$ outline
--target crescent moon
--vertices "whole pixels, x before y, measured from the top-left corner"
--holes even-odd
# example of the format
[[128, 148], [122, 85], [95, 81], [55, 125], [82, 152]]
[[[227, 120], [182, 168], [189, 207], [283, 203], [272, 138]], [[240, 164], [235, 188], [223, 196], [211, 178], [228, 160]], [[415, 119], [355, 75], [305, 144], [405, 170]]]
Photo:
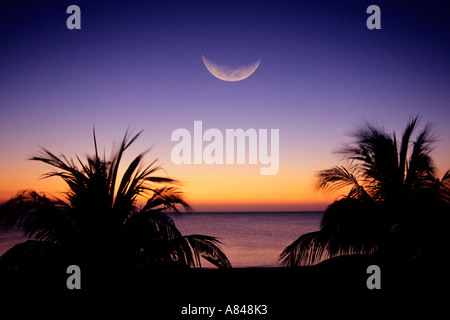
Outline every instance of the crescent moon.
[[259, 66], [261, 59], [252, 64], [247, 66], [243, 66], [236, 68], [231, 68], [227, 66], [223, 66], [215, 63], [206, 58], [203, 54], [202, 56], [203, 62], [208, 71], [215, 77], [221, 80], [230, 82], [234, 82], [243, 80], [247, 78], [253, 74]]

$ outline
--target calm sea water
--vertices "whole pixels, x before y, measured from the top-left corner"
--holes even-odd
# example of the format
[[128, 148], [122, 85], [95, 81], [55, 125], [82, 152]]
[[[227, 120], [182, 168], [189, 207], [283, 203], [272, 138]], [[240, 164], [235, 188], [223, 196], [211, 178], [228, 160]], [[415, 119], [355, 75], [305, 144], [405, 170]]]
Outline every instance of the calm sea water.
[[[278, 256], [285, 248], [302, 234], [319, 230], [322, 212], [271, 212], [257, 213], [250, 212], [246, 213], [190, 213], [174, 218], [175, 223], [182, 234], [203, 234], [218, 237], [222, 243], [221, 247], [229, 259], [233, 267], [266, 267], [279, 266]], [[212, 266], [206, 262], [204, 266]]]
[[[261, 213], [253, 212], [245, 213], [189, 213], [174, 217], [175, 224], [182, 234], [203, 234], [217, 237], [222, 243], [221, 247], [229, 259], [233, 267], [266, 267], [279, 265], [278, 258], [284, 248], [298, 238], [302, 234], [318, 230], [323, 213], [319, 212], [267, 212]], [[0, 255], [16, 244], [26, 240], [18, 231], [0, 231]], [[209, 263], [204, 260], [203, 267], [212, 267]]]

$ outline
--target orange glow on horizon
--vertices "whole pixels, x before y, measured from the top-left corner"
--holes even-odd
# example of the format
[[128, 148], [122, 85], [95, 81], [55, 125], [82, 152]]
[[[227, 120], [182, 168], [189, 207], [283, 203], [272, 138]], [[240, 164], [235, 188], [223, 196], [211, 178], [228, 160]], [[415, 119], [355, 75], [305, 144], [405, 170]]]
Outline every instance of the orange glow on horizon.
[[[333, 193], [318, 192], [314, 190], [314, 184], [317, 171], [338, 163], [330, 158], [313, 163], [302, 163], [298, 165], [292, 160], [281, 163], [278, 174], [270, 176], [260, 176], [258, 165], [186, 165], [176, 166], [167, 161], [163, 161], [163, 170], [156, 174], [163, 176], [168, 176], [179, 180], [181, 188], [187, 201], [195, 211], [321, 211], [344, 193], [344, 189]], [[42, 175], [52, 169], [44, 164], [25, 160], [0, 167], [0, 174], [3, 178], [0, 182], [0, 203], [8, 200], [16, 195], [21, 190], [32, 189], [53, 197], [64, 198], [64, 193], [67, 189], [66, 184], [59, 178], [41, 179]], [[144, 204], [146, 199], [138, 199], [138, 205]], [[153, 159], [148, 158], [146, 164]], [[126, 159], [123, 164], [128, 164]], [[441, 160], [442, 156], [436, 159]], [[123, 174], [122, 170], [119, 175]]]
[[[335, 199], [334, 195], [314, 191], [311, 181], [313, 173], [306, 179], [298, 179], [299, 173], [293, 173], [283, 169], [279, 174], [272, 176], [260, 176], [258, 167], [245, 165], [247, 166], [192, 166], [184, 168], [171, 168], [170, 176], [175, 178], [182, 177], [181, 185], [185, 198], [195, 211], [285, 211], [322, 210]], [[53, 197], [63, 198], [68, 186], [59, 178], [40, 179], [41, 175], [48, 171], [42, 164], [26, 162], [26, 166], [18, 166], [5, 173], [0, 186], [0, 201], [4, 202], [13, 197], [21, 190], [32, 189]], [[138, 199], [138, 205], [144, 204], [145, 199]]]

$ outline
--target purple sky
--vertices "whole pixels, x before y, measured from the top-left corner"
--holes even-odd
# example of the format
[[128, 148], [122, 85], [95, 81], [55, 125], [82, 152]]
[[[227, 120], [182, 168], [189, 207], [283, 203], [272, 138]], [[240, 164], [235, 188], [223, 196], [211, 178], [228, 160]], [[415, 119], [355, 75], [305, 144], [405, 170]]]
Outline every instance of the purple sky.
[[[43, 146], [57, 153], [82, 155], [92, 150], [92, 129], [95, 124], [100, 144], [110, 150], [113, 141], [119, 141], [127, 128], [145, 131], [130, 156], [153, 145], [151, 157], [158, 157], [169, 174], [187, 182], [186, 191], [196, 201], [223, 197], [224, 202], [234, 203], [233, 191], [227, 199], [223, 189], [211, 187], [209, 193], [198, 192], [197, 183], [232, 185], [225, 177], [235, 168], [179, 166], [172, 164], [169, 154], [174, 143], [170, 141], [171, 132], [179, 127], [193, 130], [193, 120], [202, 120], [205, 128], [217, 128], [224, 131], [228, 128], [280, 129], [280, 172], [278, 177], [265, 178], [258, 175], [259, 169], [250, 169], [254, 177], [238, 182], [250, 188], [256, 184], [293, 188], [291, 198], [297, 193], [299, 204], [284, 207], [299, 210], [311, 208], [300, 204], [309, 202], [311, 183], [315, 171], [333, 166], [339, 161], [331, 152], [349, 139], [344, 135], [366, 120], [377, 122], [388, 130], [400, 133], [411, 116], [420, 115], [422, 125], [433, 122], [440, 140], [436, 145], [435, 159], [442, 174], [450, 167], [450, 23], [447, 15], [449, 11], [436, 1], [395, 1], [376, 1], [381, 9], [381, 30], [367, 30], [365, 10], [372, 1], [304, 1], [235, 1], [165, 1], [143, 4], [132, 1], [44, 1], [34, 2], [10, 1], [0, 6], [0, 177], [0, 199], [7, 199], [19, 189], [31, 187], [48, 188], [47, 184], [36, 180], [48, 167], [25, 160]], [[233, 67], [261, 61], [259, 68], [247, 80], [231, 83], [215, 79], [203, 65], [202, 54], [217, 63]], [[65, 10], [72, 3], [81, 7], [81, 30], [67, 30]], [[210, 180], [194, 180], [208, 172]], [[256, 201], [250, 191], [248, 202]], [[313, 202], [329, 201], [315, 197]], [[245, 197], [235, 203], [245, 203]]]

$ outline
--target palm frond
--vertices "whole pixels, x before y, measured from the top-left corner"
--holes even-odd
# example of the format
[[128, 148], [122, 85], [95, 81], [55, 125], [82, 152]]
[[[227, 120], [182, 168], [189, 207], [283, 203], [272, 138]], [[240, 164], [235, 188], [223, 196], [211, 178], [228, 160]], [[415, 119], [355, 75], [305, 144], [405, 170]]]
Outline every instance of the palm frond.
[[65, 215], [60, 202], [51, 200], [44, 195], [40, 195], [34, 191], [22, 191], [16, 197], [11, 199], [0, 208], [0, 225], [6, 228], [17, 227], [21, 228], [27, 237], [33, 238], [54, 243], [66, 243], [68, 238], [70, 238], [75, 232], [71, 223], [69, 216]]
[[[116, 198], [126, 194], [126, 191], [129, 189], [134, 190], [133, 186], [139, 183], [141, 179], [137, 178], [137, 173], [136, 173], [134, 178], [132, 178], [133, 175], [136, 171], [141, 161], [145, 155], [149, 150], [146, 151], [140, 154], [132, 161], [123, 175], [119, 185], [119, 187], [116, 194]], [[130, 189], [128, 187], [131, 185]]]
[[164, 187], [152, 190], [154, 193], [142, 210], [148, 210], [158, 208], [162, 208], [165, 210], [169, 209], [176, 213], [179, 213], [178, 205], [180, 205], [186, 210], [191, 210], [191, 208], [187, 202], [183, 198], [183, 194], [179, 188], [171, 186], [173, 187]]
[[432, 125], [426, 125], [422, 132], [418, 136], [414, 143], [413, 150], [410, 157], [409, 164], [405, 181], [405, 186], [409, 189], [419, 189], [422, 187], [426, 187], [432, 177], [434, 176], [435, 172], [434, 164], [430, 155], [433, 149], [432, 145], [436, 140], [432, 132]]
[[[54, 170], [44, 174], [43, 178], [60, 177], [67, 185], [66, 202], [56, 199], [52, 200], [33, 191], [20, 193], [0, 208], [0, 226], [8, 227], [19, 226], [27, 236], [59, 245], [78, 256], [84, 256], [88, 260], [96, 256], [104, 257], [111, 255], [123, 257], [136, 266], [143, 266], [159, 264], [175, 264], [190, 267], [200, 267], [202, 257], [221, 268], [232, 267], [219, 246], [220, 242], [215, 237], [199, 235], [183, 236], [176, 227], [172, 218], [164, 213], [168, 211], [179, 213], [183, 209], [187, 211], [191, 208], [183, 197], [179, 184], [175, 179], [155, 175], [162, 168], [156, 165], [156, 160], [145, 166], [141, 165], [144, 157], [150, 149], [139, 154], [129, 164], [121, 178], [118, 174], [123, 154], [142, 132], [132, 136], [127, 130], [117, 151], [113, 152], [110, 160], [99, 156], [95, 128], [93, 132], [94, 146], [94, 155], [86, 157], [86, 162], [76, 156], [75, 161], [62, 155], [57, 156], [44, 148], [39, 155], [29, 158], [50, 165]], [[145, 206], [139, 210], [136, 206], [138, 196], [150, 197]]]
[[401, 177], [401, 181], [404, 181], [404, 179], [408, 165], [407, 156], [410, 143], [410, 138], [418, 120], [417, 116], [411, 120], [404, 131], [402, 138], [402, 141], [399, 154], [399, 169]]
[[183, 236], [183, 240], [187, 243], [192, 253], [193, 254], [187, 255], [193, 258], [193, 259], [187, 263], [196, 267], [201, 267], [201, 257], [205, 258], [205, 259], [219, 268], [231, 268], [231, 264], [228, 259], [219, 246], [220, 242], [217, 238], [211, 236], [195, 234], [191, 235]]
[[139, 132], [135, 135], [130, 138], [129, 136], [130, 134], [128, 130], [127, 130], [122, 141], [121, 145], [116, 153], [112, 158], [110, 165], [110, 169], [108, 173], [108, 182], [110, 185], [110, 194], [111, 202], [113, 201], [114, 197], [115, 188], [120, 162], [122, 158], [123, 154], [134, 141], [141, 135], [142, 131]]
[[347, 196], [336, 201], [328, 207], [323, 217], [319, 232], [303, 235], [286, 248], [281, 255], [282, 265], [295, 265], [313, 263], [317, 257], [357, 253], [370, 254], [401, 237], [403, 242], [407, 244], [412, 255], [427, 251], [422, 248], [427, 241], [417, 235], [420, 225], [420, 214], [431, 211], [434, 215], [447, 212], [450, 205], [450, 170], [440, 180], [435, 177], [435, 170], [431, 155], [433, 144], [436, 140], [433, 134], [431, 125], [427, 124], [414, 140], [411, 139], [418, 122], [418, 117], [414, 117], [408, 123], [403, 133], [400, 146], [398, 146], [395, 132], [391, 135], [377, 126], [367, 123], [352, 135], [355, 140], [337, 151], [344, 156], [351, 165], [350, 167], [338, 166], [318, 172], [317, 190], [332, 190], [348, 187], [352, 188]]
[[327, 191], [331, 190], [335, 190], [347, 187], [351, 187], [347, 197], [358, 199], [369, 199], [371, 198], [366, 189], [360, 182], [358, 176], [360, 175], [358, 166], [354, 165], [347, 169], [342, 166], [337, 166], [330, 169], [319, 171], [318, 176], [318, 180], [315, 187], [316, 190], [323, 190]]
[[319, 171], [318, 176], [318, 180], [316, 184], [315, 189], [320, 190], [331, 190], [340, 189], [345, 187], [350, 186], [358, 188], [360, 187], [358, 180], [356, 176], [357, 172], [357, 167], [353, 166], [348, 169], [342, 166], [337, 166], [330, 169]]
[[438, 195], [438, 197], [442, 202], [448, 206], [450, 206], [450, 170], [449, 170], [443, 175], [442, 179], [436, 179], [435, 184], [437, 188], [438, 189], [434, 192]]
[[319, 261], [324, 257], [325, 251], [329, 240], [319, 231], [315, 231], [317, 232], [312, 232], [301, 235], [299, 238], [286, 247], [280, 255], [279, 259], [281, 262], [281, 266], [290, 267], [304, 265], [310, 265], [315, 263]]

